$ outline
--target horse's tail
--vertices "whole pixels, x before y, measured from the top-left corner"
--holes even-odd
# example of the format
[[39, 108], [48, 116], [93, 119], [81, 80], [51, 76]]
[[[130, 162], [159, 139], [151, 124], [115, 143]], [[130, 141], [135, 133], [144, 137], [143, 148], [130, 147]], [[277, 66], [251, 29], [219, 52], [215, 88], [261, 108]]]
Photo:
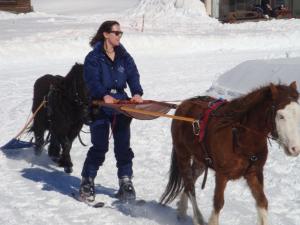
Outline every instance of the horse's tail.
[[171, 158], [171, 162], [169, 174], [169, 180], [166, 188], [163, 194], [160, 199], [160, 203], [162, 204], [166, 204], [172, 202], [178, 195], [182, 190], [184, 186], [182, 177], [179, 172], [176, 156], [175, 147], [173, 146], [172, 154]]

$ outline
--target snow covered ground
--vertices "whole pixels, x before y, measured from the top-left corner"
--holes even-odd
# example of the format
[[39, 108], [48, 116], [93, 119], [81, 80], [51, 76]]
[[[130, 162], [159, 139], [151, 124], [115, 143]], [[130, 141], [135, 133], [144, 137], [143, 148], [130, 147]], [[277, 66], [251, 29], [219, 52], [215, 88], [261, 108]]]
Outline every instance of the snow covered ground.
[[[121, 23], [124, 34], [122, 42], [133, 56], [139, 68], [146, 99], [165, 100], [180, 100], [204, 93], [220, 75], [247, 60], [294, 58], [300, 56], [300, 21], [295, 19], [263, 21], [255, 23], [223, 24], [205, 15], [203, 4], [196, 0], [185, 1], [181, 8], [174, 7], [174, 0], [90, 0], [86, 1], [56, 0], [33, 0], [34, 13], [15, 15], [0, 11], [0, 119], [1, 145], [9, 141], [22, 127], [30, 113], [33, 83], [40, 76], [47, 73], [64, 75], [76, 61], [81, 63], [90, 49], [87, 43], [103, 20], [116, 19]], [[31, 149], [0, 151], [0, 225], [25, 225], [122, 224], [145, 224], [149, 225], [166, 224], [192, 224], [191, 216], [184, 222], [178, 222], [176, 218], [176, 202], [164, 208], [158, 204], [158, 200], [164, 189], [167, 182], [171, 148], [170, 119], [161, 118], [151, 121], [134, 121], [132, 127], [132, 146], [135, 152], [134, 167], [134, 182], [138, 197], [147, 200], [146, 206], [136, 208], [116, 207], [112, 205], [115, 200], [111, 197], [118, 188], [113, 150], [108, 152], [107, 158], [96, 179], [97, 198], [106, 202], [111, 208], [96, 209], [90, 208], [73, 200], [69, 194], [79, 187], [81, 169], [88, 148], [82, 146], [76, 139], [71, 153], [74, 164], [74, 173], [67, 175], [50, 161], [44, 152], [41, 157], [35, 157]], [[300, 158], [288, 158], [273, 142], [265, 170], [265, 190], [269, 200], [270, 225], [298, 225], [300, 220]], [[253, 225], [256, 221], [256, 211], [254, 201], [243, 180], [229, 183], [225, 193], [225, 206], [220, 217], [222, 225]], [[213, 172], [210, 171], [205, 191], [200, 190], [201, 178], [198, 183], [197, 197], [200, 208], [207, 220], [212, 208], [212, 200], [214, 184]], [[257, 74], [247, 81], [256, 86], [261, 77]], [[90, 144], [89, 134], [82, 134], [84, 142]], [[189, 206], [188, 215], [192, 216], [192, 210]], [[238, 91], [231, 84], [232, 92]]]

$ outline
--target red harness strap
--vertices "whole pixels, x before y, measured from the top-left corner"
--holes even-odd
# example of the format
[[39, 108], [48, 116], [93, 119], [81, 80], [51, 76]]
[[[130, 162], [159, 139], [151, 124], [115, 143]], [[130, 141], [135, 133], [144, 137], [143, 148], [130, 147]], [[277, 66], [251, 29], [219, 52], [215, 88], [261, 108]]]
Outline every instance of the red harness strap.
[[203, 141], [203, 140], [205, 136], [206, 129], [209, 119], [210, 116], [213, 111], [217, 109], [222, 105], [226, 103], [228, 101], [221, 99], [216, 99], [216, 100], [209, 102], [208, 107], [205, 111], [203, 116], [199, 123], [200, 129], [199, 137], [199, 141], [201, 144], [204, 151], [205, 157], [205, 162], [206, 166], [205, 169], [205, 173], [203, 179], [201, 188], [204, 189], [205, 187], [206, 182], [208, 173], [208, 168], [213, 164], [212, 159], [209, 155], [206, 145]]
[[201, 121], [200, 119], [200, 129], [199, 138], [199, 142], [203, 141], [205, 135], [206, 129], [210, 115], [211, 113], [222, 105], [226, 103], [227, 101], [223, 99], [218, 99], [214, 101], [209, 103], [208, 109], [206, 110], [202, 119]]

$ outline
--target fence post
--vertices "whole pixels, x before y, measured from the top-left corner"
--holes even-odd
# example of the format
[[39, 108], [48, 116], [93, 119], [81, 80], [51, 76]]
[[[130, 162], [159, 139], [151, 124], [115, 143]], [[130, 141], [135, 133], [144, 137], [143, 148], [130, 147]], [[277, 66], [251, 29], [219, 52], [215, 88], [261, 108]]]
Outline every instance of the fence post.
[[141, 32], [144, 32], [144, 26], [145, 18], [145, 14], [143, 14], [142, 19], [142, 23]]

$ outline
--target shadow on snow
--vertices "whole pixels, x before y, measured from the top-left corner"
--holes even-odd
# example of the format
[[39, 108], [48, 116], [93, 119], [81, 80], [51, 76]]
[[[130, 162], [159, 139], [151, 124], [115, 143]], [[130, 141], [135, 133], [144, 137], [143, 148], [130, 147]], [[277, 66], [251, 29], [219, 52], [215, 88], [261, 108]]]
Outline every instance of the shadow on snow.
[[[64, 171], [59, 171], [54, 162], [44, 152], [39, 156], [34, 155], [34, 151], [31, 147], [26, 149], [16, 149], [2, 150], [6, 157], [13, 160], [23, 160], [29, 163], [31, 163], [32, 167], [21, 170], [21, 175], [25, 178], [42, 184], [43, 185], [41, 189], [44, 191], [54, 191], [72, 198], [70, 193], [78, 193], [80, 182], [79, 178], [65, 173]], [[143, 218], [155, 221], [159, 224], [186, 225], [192, 225], [192, 220], [189, 216], [183, 221], [176, 218], [177, 213], [176, 210], [172, 207], [160, 205], [156, 200], [148, 201], [144, 204], [140, 205], [128, 204], [121, 204], [116, 200], [111, 203], [111, 207], [119, 211], [125, 215], [135, 218]], [[117, 189], [106, 187], [96, 183], [95, 190], [97, 195], [106, 195], [113, 199]], [[32, 166], [39, 166], [40, 168]]]

